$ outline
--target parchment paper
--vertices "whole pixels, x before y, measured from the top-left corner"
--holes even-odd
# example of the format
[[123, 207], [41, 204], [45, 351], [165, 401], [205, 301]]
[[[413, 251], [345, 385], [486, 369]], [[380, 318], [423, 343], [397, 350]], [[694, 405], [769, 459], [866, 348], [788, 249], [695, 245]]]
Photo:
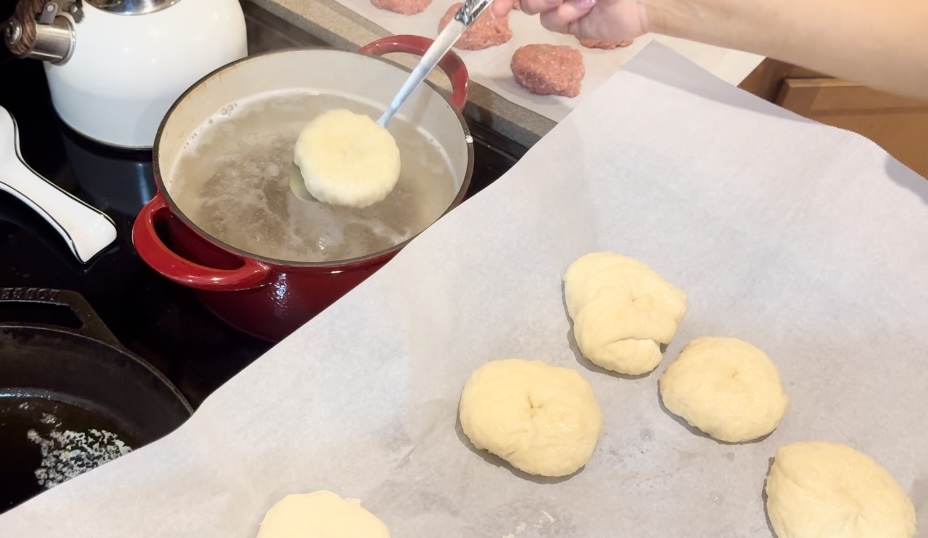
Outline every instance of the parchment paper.
[[[928, 183], [859, 136], [806, 121], [729, 86], [659, 44], [652, 44], [544, 138], [507, 175], [427, 230], [382, 270], [266, 354], [212, 395], [189, 421], [170, 436], [87, 473], [0, 516], [0, 536], [6, 538], [253, 537], [266, 510], [286, 494], [326, 489], [360, 500], [399, 537], [770, 537], [761, 495], [769, 462], [780, 445], [796, 440], [827, 439], [851, 444], [881, 461], [909, 494], [928, 530], [928, 364]], [[471, 449], [456, 429], [456, 408], [463, 381], [480, 363], [507, 357], [537, 358], [574, 369], [591, 382], [604, 414], [605, 433], [587, 467], [566, 480], [532, 480]], [[605, 248], [638, 257], [688, 293], [690, 308], [659, 369], [644, 378], [627, 379], [595, 370], [572, 349], [560, 280], [563, 269], [578, 255]], [[688, 341], [707, 334], [740, 337], [764, 349], [779, 366], [793, 404], [780, 427], [762, 442], [724, 445], [690, 431], [660, 408], [656, 379]]]
[[[589, 49], [580, 45], [576, 37], [554, 33], [541, 26], [538, 16], [532, 16], [514, 10], [509, 17], [513, 37], [508, 43], [478, 51], [455, 50], [462, 58], [468, 69], [471, 79], [511, 102], [556, 121], [560, 121], [589, 95], [653, 40], [667, 45], [705, 69], [733, 85], [737, 85], [763, 60], [763, 56], [655, 34], [648, 34], [638, 39], [629, 47], [610, 50]], [[510, 63], [513, 52], [522, 45], [541, 43], [572, 46], [582, 52], [586, 71], [580, 95], [574, 98], [555, 96], [535, 96], [516, 84], [511, 74]], [[338, 3], [393, 34], [412, 34], [433, 38], [438, 35], [438, 21], [447, 9], [458, 0], [435, 0], [422, 12], [408, 17], [374, 7], [369, 0], [337, 0]]]

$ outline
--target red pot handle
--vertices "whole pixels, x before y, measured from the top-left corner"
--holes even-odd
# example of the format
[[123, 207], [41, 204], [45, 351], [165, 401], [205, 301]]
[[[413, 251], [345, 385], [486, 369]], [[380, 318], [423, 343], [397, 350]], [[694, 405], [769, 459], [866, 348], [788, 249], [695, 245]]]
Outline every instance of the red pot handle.
[[133, 225], [132, 232], [132, 241], [141, 259], [156, 271], [173, 282], [197, 289], [213, 291], [233, 291], [257, 287], [265, 282], [271, 270], [267, 265], [249, 258], [240, 258], [242, 266], [231, 270], [212, 268], [197, 264], [180, 256], [168, 248], [157, 235], [155, 223], [167, 217], [168, 207], [163, 196], [159, 191], [140, 211]]
[[[397, 52], [414, 54], [420, 56], [424, 54], [434, 41], [426, 37], [411, 35], [395, 35], [376, 40], [360, 48], [360, 52], [379, 56]], [[439, 61], [438, 65], [450, 80], [452, 89], [450, 101], [459, 111], [463, 111], [467, 99], [469, 79], [468, 71], [463, 61], [458, 54], [451, 50]]]

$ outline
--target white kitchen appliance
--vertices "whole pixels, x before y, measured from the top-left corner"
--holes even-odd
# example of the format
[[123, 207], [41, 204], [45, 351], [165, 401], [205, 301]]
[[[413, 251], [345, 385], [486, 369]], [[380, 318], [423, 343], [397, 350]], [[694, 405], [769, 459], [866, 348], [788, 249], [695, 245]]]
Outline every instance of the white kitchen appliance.
[[221, 66], [247, 55], [245, 19], [239, 0], [19, 0], [15, 14], [4, 23], [4, 40], [8, 48], [19, 58], [35, 58], [43, 61], [55, 111], [65, 123], [86, 137], [108, 145], [127, 148], [151, 148], [160, 122], [174, 101], [197, 80]]
[[81, 263], [88, 263], [113, 242], [117, 237], [117, 230], [111, 218], [99, 210], [85, 203], [37, 174], [25, 161], [20, 152], [18, 127], [15, 120], [7, 110], [0, 105], [0, 191], [9, 193], [33, 209], [58, 232]]

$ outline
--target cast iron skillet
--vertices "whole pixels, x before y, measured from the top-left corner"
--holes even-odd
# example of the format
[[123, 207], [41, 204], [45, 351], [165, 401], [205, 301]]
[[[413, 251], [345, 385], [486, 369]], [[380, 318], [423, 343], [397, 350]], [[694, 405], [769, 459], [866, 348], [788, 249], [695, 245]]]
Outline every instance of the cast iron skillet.
[[121, 446], [136, 449], [171, 432], [191, 416], [193, 410], [181, 393], [157, 370], [122, 347], [79, 293], [39, 288], [0, 288], [0, 309], [27, 306], [30, 310], [46, 308], [70, 310], [73, 327], [30, 322], [0, 322], [0, 514], [64, 481], [127, 452]]

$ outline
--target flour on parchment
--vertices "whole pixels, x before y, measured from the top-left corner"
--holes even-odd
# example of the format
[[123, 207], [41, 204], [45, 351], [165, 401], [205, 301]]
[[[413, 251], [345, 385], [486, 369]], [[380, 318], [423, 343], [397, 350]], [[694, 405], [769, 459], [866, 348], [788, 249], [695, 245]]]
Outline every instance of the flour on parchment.
[[[531, 524], [533, 529], [540, 529], [555, 522], [555, 518], [545, 511], [541, 511], [541, 514], [536, 523]], [[530, 527], [526, 522], [520, 522], [515, 528], [514, 532], [504, 535], [500, 538], [518, 538], [516, 537]]]

